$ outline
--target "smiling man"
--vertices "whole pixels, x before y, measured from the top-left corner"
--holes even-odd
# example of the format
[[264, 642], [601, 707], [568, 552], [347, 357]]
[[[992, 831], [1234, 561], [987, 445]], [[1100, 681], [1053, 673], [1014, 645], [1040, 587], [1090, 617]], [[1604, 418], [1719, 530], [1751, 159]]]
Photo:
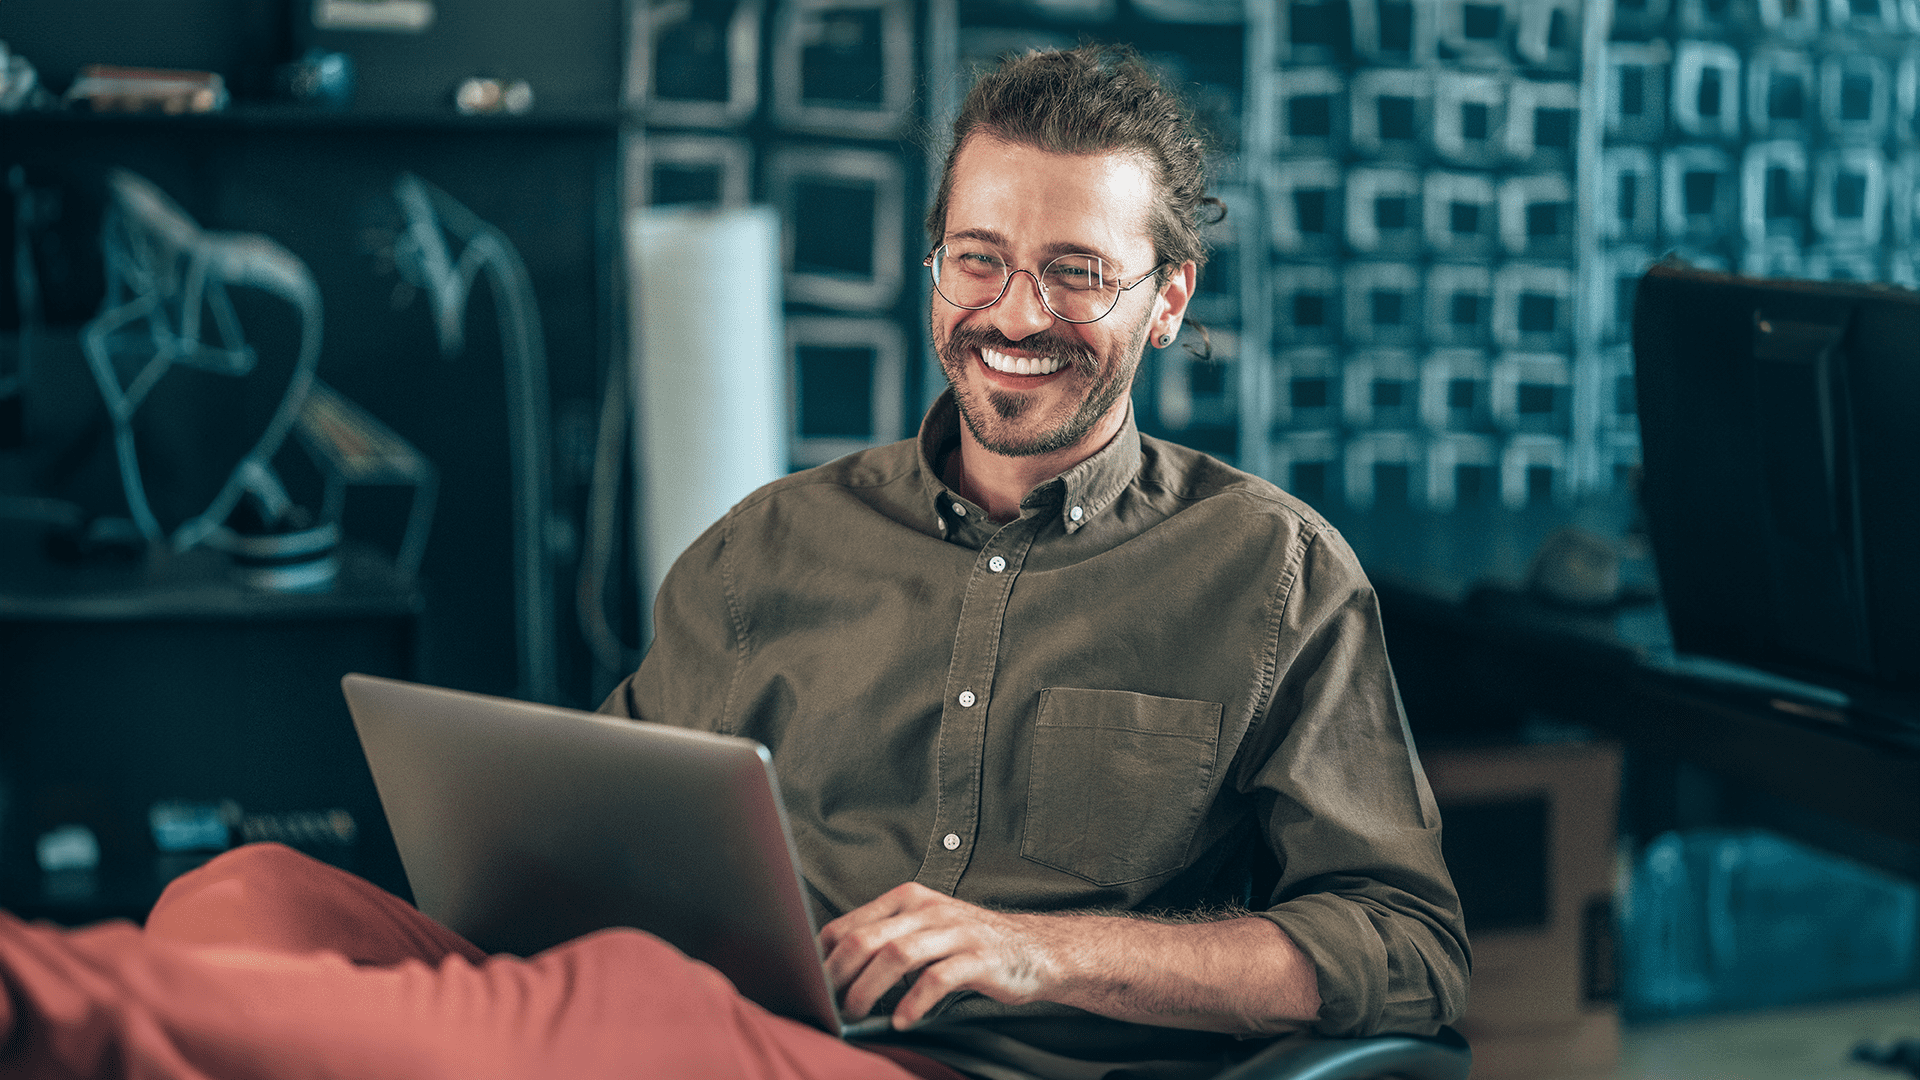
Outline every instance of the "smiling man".
[[464, 1078], [675, 1076], [868, 1078], [1196, 1077], [1247, 1055], [1250, 1035], [1431, 1033], [1463, 1010], [1468, 957], [1458, 901], [1440, 855], [1440, 822], [1400, 709], [1371, 590], [1347, 546], [1318, 514], [1267, 482], [1136, 431], [1128, 395], [1144, 349], [1173, 343], [1203, 262], [1204, 146], [1181, 107], [1131, 55], [1093, 47], [1019, 57], [981, 79], [964, 103], [930, 222], [931, 334], [950, 384], [914, 437], [779, 480], [743, 500], [686, 551], [663, 584], [648, 658], [602, 705], [608, 713], [754, 737], [771, 749], [831, 974], [848, 1014], [886, 1013], [905, 1033], [896, 1045], [860, 1048], [748, 1004], [719, 975], [639, 931], [610, 929], [527, 958], [489, 956], [372, 885], [270, 844], [239, 848], [174, 881], [141, 930], [122, 922], [70, 933], [0, 917], [0, 1073], [41, 1076]]
[[898, 1028], [934, 1019], [915, 1044], [952, 1064], [1086, 1076], [1086, 1061], [1223, 1060], [1245, 1037], [1308, 1028], [1338, 1034], [1433, 1030], [1463, 1009], [1468, 955], [1456, 896], [1439, 854], [1439, 820], [1401, 713], [1370, 588], [1341, 537], [1308, 507], [1263, 480], [1136, 431], [1128, 395], [1144, 350], [1176, 339], [1205, 256], [1204, 143], [1180, 103], [1128, 52], [1089, 47], [1017, 57], [980, 79], [963, 105], [929, 222], [931, 337], [950, 385], [913, 438], [777, 481], [743, 501], [686, 552], [661, 591], [653, 651], [604, 709], [754, 737], [771, 748], [823, 928], [822, 943], [850, 1015], [889, 1010]]
[[[996, 520], [1010, 520], [1026, 491], [1081, 462], [1118, 435], [1128, 414], [1125, 403], [1149, 333], [1164, 341], [1173, 338], [1193, 287], [1197, 267], [1191, 259], [1171, 268], [1159, 262], [1146, 223], [1156, 195], [1152, 164], [1137, 153], [1061, 153], [1012, 142], [987, 129], [962, 141], [949, 166], [942, 207], [946, 227], [939, 247], [926, 259], [935, 279], [932, 337], [964, 424], [960, 451], [947, 465], [964, 478], [970, 465], [991, 488], [980, 492]], [[1135, 270], [1130, 284], [1122, 285], [1127, 266]], [[1114, 310], [1124, 296], [1127, 310]]]
[[[1146, 210], [1155, 195], [1150, 163], [1134, 155], [1067, 155], [1012, 143], [985, 131], [966, 141], [952, 164], [945, 211], [951, 226], [926, 261], [933, 273], [938, 304], [931, 324], [943, 369], [954, 388], [973, 450], [1014, 457], [1069, 452], [1083, 458], [1118, 434], [1117, 409], [1138, 364], [1150, 326], [1166, 337], [1177, 326], [1195, 275], [1191, 262], [1164, 276], [1146, 229]], [[1128, 310], [1108, 319], [1121, 297], [1144, 283], [1158, 286], [1129, 297]], [[1121, 285], [1129, 256], [1137, 273], [1131, 285]], [[1027, 275], [1022, 288], [1008, 297], [1017, 272]], [[1040, 236], [1045, 242], [1011, 239]]]

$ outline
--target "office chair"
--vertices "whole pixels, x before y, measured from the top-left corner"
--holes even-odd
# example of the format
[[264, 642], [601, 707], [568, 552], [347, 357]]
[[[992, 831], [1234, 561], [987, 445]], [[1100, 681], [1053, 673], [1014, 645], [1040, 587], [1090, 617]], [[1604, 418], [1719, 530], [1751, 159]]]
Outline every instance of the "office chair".
[[1214, 1080], [1377, 1080], [1391, 1076], [1411, 1080], [1468, 1080], [1473, 1055], [1465, 1039], [1451, 1028], [1443, 1027], [1436, 1036], [1386, 1035], [1348, 1039], [1328, 1038], [1306, 1035], [1280, 1039], [1251, 1058], [1218, 1075]]

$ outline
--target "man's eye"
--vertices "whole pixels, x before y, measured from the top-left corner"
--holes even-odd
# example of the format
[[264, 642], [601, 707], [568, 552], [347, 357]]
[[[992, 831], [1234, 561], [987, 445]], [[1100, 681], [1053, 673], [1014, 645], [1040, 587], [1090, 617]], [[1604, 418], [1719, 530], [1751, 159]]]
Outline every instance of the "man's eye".
[[1061, 287], [1076, 289], [1100, 288], [1103, 276], [1083, 265], [1069, 264], [1056, 264], [1049, 269], [1048, 276], [1052, 283]]
[[970, 273], [980, 274], [997, 273], [1001, 271], [1003, 263], [996, 257], [984, 252], [960, 252], [953, 256], [960, 267]]

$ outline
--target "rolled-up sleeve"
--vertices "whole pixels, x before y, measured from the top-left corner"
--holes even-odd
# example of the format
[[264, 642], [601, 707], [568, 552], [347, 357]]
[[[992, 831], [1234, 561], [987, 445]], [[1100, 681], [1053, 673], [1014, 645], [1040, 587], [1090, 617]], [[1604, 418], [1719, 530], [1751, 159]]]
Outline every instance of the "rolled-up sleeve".
[[1429, 1033], [1457, 1018], [1465, 1008], [1470, 955], [1457, 895], [1441, 856], [1441, 819], [1411, 739], [1387, 657], [1377, 601], [1355, 558], [1338, 534], [1326, 529], [1307, 537], [1299, 575], [1278, 600], [1274, 692], [1244, 781], [1263, 810], [1267, 839], [1279, 864], [1279, 877], [1264, 915], [1280, 926], [1315, 964], [1322, 1003], [1317, 1029], [1328, 1035], [1356, 1036], [1387, 1032]]

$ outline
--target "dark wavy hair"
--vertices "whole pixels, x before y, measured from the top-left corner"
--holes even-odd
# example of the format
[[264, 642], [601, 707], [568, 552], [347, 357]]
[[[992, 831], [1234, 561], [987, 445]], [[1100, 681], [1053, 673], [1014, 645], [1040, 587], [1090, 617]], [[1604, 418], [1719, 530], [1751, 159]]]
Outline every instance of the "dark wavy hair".
[[1150, 71], [1131, 47], [1088, 43], [1072, 50], [1028, 52], [983, 75], [968, 93], [955, 120], [938, 190], [926, 220], [932, 243], [943, 237], [955, 161], [968, 140], [977, 134], [1060, 154], [1134, 153], [1147, 161], [1158, 196], [1148, 212], [1149, 231], [1159, 262], [1176, 266], [1190, 260], [1204, 267], [1208, 249], [1200, 227], [1224, 216], [1224, 205], [1205, 193], [1208, 137], [1184, 102]]

